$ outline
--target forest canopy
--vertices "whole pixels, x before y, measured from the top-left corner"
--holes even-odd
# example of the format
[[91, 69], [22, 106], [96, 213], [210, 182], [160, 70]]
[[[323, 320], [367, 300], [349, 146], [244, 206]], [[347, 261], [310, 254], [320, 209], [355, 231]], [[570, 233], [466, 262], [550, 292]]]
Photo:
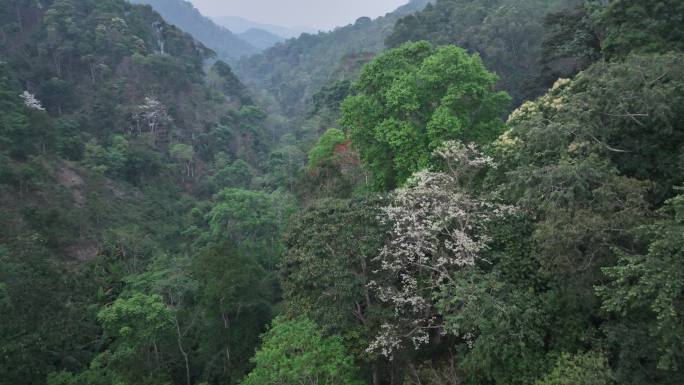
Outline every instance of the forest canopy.
[[[0, 3], [0, 385], [579, 385], [684, 384], [684, 38], [682, 1], [599, 0], [415, 0], [385, 16], [289, 40], [232, 64], [223, 62], [193, 36], [166, 21], [150, 7], [119, 0], [7, 0]], [[218, 56], [237, 57], [245, 53], [223, 44]], [[206, 20], [189, 6], [187, 17]]]
[[453, 46], [434, 48], [428, 43], [421, 42], [407, 44], [378, 56], [364, 68], [355, 87], [356, 94], [346, 99], [342, 106], [342, 125], [349, 129], [351, 139], [359, 151], [361, 158], [372, 172], [379, 188], [391, 189], [403, 183], [411, 174], [434, 165], [430, 155], [445, 141], [454, 140], [483, 144], [490, 142], [502, 132], [503, 122], [500, 117], [504, 114], [509, 98], [505, 93], [495, 91], [496, 76], [488, 72], [477, 55], [470, 56], [463, 50]]

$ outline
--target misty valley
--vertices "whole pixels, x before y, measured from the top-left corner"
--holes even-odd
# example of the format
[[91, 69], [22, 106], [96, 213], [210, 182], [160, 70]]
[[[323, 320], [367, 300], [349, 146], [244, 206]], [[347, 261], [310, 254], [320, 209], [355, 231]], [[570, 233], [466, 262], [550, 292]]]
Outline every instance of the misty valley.
[[336, 13], [318, 15], [292, 0], [291, 15], [311, 18], [310, 27], [250, 20], [233, 5], [223, 14], [210, 14], [195, 0], [0, 0], [0, 385], [684, 385], [684, 0], [411, 0], [379, 17], [357, 4], [347, 4], [359, 17], [345, 25], [323, 29]]

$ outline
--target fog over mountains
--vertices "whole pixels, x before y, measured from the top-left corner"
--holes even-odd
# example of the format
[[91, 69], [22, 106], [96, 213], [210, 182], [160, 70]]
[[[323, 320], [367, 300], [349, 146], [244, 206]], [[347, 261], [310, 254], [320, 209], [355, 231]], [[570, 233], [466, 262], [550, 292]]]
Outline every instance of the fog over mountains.
[[286, 38], [298, 37], [302, 33], [314, 33], [318, 32], [315, 28], [303, 26], [289, 27], [256, 22], [239, 16], [223, 16], [211, 18], [212, 20], [218, 24], [227, 28], [236, 33], [240, 34], [252, 29], [254, 29], [266, 31], [274, 35]]
[[343, 1], [335, 0], [252, 0], [248, 1], [240, 0], [190, 0], [204, 15], [213, 18], [217, 18], [225, 16], [237, 16], [241, 18], [264, 24], [299, 28], [301, 26], [310, 27], [314, 29], [327, 31], [351, 23], [360, 16], [367, 16], [373, 18], [382, 16], [404, 4], [406, 0], [347, 0]]
[[234, 16], [224, 16], [211, 19], [200, 12], [191, 2], [184, 0], [129, 0], [134, 4], [146, 4], [151, 6], [165, 18], [168, 22], [177, 26], [216, 52], [218, 58], [228, 62], [232, 62], [242, 57], [255, 54], [287, 39], [298, 37], [303, 33], [317, 33], [318, 31], [314, 28], [302, 26], [298, 27], [289, 27], [255, 22], [242, 17]]
[[[134, 4], [145, 4], [149, 5], [170, 23], [175, 25], [195, 38], [209, 48], [216, 52], [218, 59], [223, 60], [229, 63], [234, 63], [241, 58], [255, 55], [288, 39], [297, 38], [303, 33], [316, 34], [320, 31], [315, 28], [304, 26], [298, 26], [290, 27], [272, 24], [256, 22], [240, 16], [221, 16], [210, 18], [201, 13], [192, 2], [185, 0], [129, 0]], [[395, 11], [388, 13], [396, 17], [420, 8], [426, 4], [427, 0], [411, 0], [408, 4], [401, 7]], [[378, 41], [384, 40], [384, 32], [377, 36], [382, 36]], [[335, 29], [346, 29], [350, 24], [346, 27], [340, 26]]]

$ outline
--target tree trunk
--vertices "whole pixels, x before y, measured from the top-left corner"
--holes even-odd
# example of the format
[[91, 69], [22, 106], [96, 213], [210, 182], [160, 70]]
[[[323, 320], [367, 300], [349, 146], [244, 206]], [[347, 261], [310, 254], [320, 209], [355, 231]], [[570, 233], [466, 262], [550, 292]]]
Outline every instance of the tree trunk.
[[23, 28], [23, 24], [21, 12], [19, 4], [16, 4], [15, 6], [17, 21], [19, 28], [20, 32], [24, 32]]
[[159, 369], [160, 367], [160, 363], [159, 350], [157, 345], [156, 340], [153, 342], [153, 346], [155, 355], [156, 368]]
[[372, 377], [373, 385], [379, 385], [380, 382], [379, 377], [379, 370], [377, 362], [374, 362], [372, 365]]
[[[231, 358], [230, 349], [230, 345], [229, 341], [226, 345], [225, 353], [226, 359], [224, 367], [224, 374], [227, 375], [230, 371], [230, 364]], [[221, 312], [223, 313], [221, 314], [224, 324], [224, 329], [228, 330], [230, 327], [230, 320], [228, 316], [225, 312]], [[223, 299], [222, 298], [221, 303], [223, 303]]]
[[191, 385], [191, 379], [189, 361], [188, 355], [183, 346], [182, 341], [182, 335], [178, 319], [176, 314], [175, 318], [175, 322], [177, 333], [177, 340], [179, 349], [184, 358], [186, 373], [186, 385]]

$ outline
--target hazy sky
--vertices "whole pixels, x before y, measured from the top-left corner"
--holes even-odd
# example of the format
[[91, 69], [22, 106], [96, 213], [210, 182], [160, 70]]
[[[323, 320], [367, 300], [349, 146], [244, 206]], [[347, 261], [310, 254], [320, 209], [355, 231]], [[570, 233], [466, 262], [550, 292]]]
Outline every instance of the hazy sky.
[[351, 23], [361, 16], [377, 17], [385, 14], [408, 2], [408, 0], [189, 0], [204, 14], [211, 17], [224, 16], [240, 16], [254, 21], [285, 26], [307, 26], [316, 28], [327, 29]]

